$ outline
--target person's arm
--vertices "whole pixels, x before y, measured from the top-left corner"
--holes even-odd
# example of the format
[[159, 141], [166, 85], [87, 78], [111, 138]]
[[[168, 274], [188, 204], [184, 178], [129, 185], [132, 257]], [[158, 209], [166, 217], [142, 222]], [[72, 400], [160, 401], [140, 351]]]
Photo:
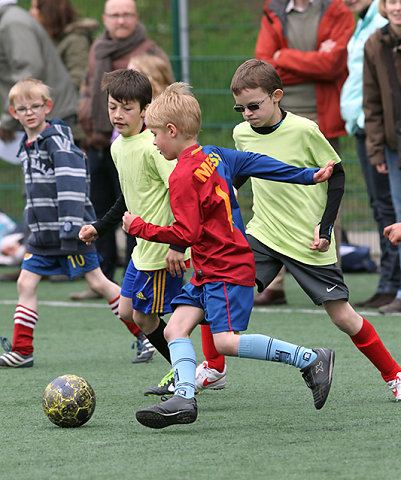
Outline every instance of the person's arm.
[[185, 182], [186, 188], [182, 189], [182, 180], [176, 177], [170, 176], [170, 202], [175, 221], [172, 226], [160, 226], [145, 222], [138, 216], [126, 212], [123, 218], [123, 230], [130, 234], [151, 241], [176, 245], [180, 247], [188, 247], [194, 244], [198, 240], [201, 233], [201, 216], [198, 193], [194, 181], [190, 184], [187, 178]]
[[[41, 53], [42, 49], [36, 34], [33, 30], [27, 27], [26, 23], [13, 22], [13, 24], [5, 25], [2, 31], [0, 42], [5, 46], [4, 51], [7, 58], [7, 63], [10, 68], [7, 74], [11, 86], [23, 79], [28, 77], [37, 78], [42, 78], [44, 69], [44, 63], [45, 59], [42, 58]], [[3, 104], [2, 113], [0, 119], [0, 124], [2, 129], [13, 131], [18, 129], [18, 122], [12, 118], [8, 110], [8, 99], [6, 98]]]
[[109, 231], [114, 229], [121, 221], [121, 219], [127, 209], [125, 199], [122, 192], [114, 204], [102, 218], [93, 223], [94, 227], [98, 233], [99, 237], [103, 235]]
[[237, 177], [250, 176], [268, 180], [299, 184], [310, 185], [326, 181], [330, 176], [334, 165], [334, 161], [329, 162], [324, 168], [309, 168], [303, 167], [301, 168], [286, 164], [267, 155], [215, 147], [218, 153], [227, 159], [227, 163], [231, 169], [230, 174], [231, 178]]
[[327, 251], [331, 242], [331, 237], [335, 220], [336, 220], [344, 191], [345, 179], [345, 173], [341, 163], [338, 163], [334, 166], [332, 175], [328, 181], [327, 196], [326, 206], [320, 223], [317, 227], [315, 233], [315, 238], [310, 247], [312, 250]]
[[57, 191], [58, 211], [58, 219], [60, 227], [59, 233], [61, 245], [61, 249], [67, 251], [76, 251], [78, 245], [79, 231], [83, 222], [85, 206], [86, 192], [86, 168], [84, 154], [81, 155], [73, 151], [59, 151], [57, 144], [54, 151], [50, 153], [54, 164]]
[[[290, 85], [309, 82], [322, 81], [332, 81], [345, 73], [347, 54], [347, 44], [353, 33], [355, 24], [353, 14], [343, 5], [341, 9], [332, 19], [329, 31], [326, 24], [324, 39], [318, 34], [318, 44], [316, 50], [304, 52], [300, 50], [288, 47], [284, 42], [281, 24], [277, 18], [266, 7], [261, 23], [261, 27], [255, 48], [255, 57], [269, 62], [276, 68], [284, 85]], [[327, 20], [323, 17], [321, 21], [327, 24]]]
[[371, 36], [365, 44], [363, 74], [363, 109], [365, 116], [366, 143], [367, 153], [372, 164], [376, 166], [385, 165], [384, 147], [385, 143], [383, 123], [384, 125], [384, 115], [381, 97], [381, 90], [377, 75], [377, 68], [386, 68], [382, 60], [373, 58], [370, 47], [374, 42], [377, 37]]

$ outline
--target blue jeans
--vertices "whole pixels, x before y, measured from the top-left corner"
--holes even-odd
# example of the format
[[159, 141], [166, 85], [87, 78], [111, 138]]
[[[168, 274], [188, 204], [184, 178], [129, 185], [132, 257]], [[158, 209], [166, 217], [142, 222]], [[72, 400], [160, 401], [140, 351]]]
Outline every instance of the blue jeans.
[[[385, 147], [385, 157], [387, 166], [389, 173], [390, 188], [397, 222], [401, 222], [401, 171], [398, 165], [398, 152]], [[401, 300], [401, 287], [397, 292], [397, 298]], [[401, 257], [401, 243], [398, 247], [400, 259]]]
[[389, 293], [394, 294], [399, 290], [401, 285], [400, 264], [400, 258], [398, 252], [398, 248], [390, 243], [383, 235], [383, 228], [395, 222], [396, 218], [390, 188], [389, 175], [381, 174], [377, 172], [376, 168], [372, 166], [366, 152], [366, 135], [364, 130], [358, 129], [355, 136], [356, 137], [357, 151], [365, 181], [370, 204], [377, 227], [380, 241], [380, 276], [377, 288], [377, 293]]

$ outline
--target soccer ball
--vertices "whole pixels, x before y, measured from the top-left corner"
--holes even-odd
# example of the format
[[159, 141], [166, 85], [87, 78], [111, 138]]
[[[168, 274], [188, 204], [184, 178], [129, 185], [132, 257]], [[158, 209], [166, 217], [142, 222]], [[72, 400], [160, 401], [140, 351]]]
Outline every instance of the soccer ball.
[[61, 427], [78, 427], [86, 423], [91, 417], [95, 409], [96, 399], [94, 391], [90, 384], [84, 378], [71, 374], [67, 374], [56, 378], [48, 384], [44, 391], [42, 404], [45, 413], [51, 422]]

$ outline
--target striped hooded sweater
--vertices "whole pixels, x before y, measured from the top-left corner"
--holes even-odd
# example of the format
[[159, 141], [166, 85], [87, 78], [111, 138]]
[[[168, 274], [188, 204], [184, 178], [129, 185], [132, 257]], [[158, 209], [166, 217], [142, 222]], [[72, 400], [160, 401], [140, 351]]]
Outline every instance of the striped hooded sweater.
[[40, 255], [48, 256], [53, 255], [84, 254], [96, 251], [94, 246], [87, 246], [77, 238], [82, 225], [92, 223], [96, 218], [94, 210], [89, 198], [90, 182], [86, 155], [74, 144], [71, 130], [62, 120], [56, 119], [49, 122], [47, 127], [32, 143], [28, 144], [26, 134], [22, 140], [18, 154], [21, 161], [24, 173], [26, 192], [26, 205], [24, 213], [25, 219], [30, 231], [27, 248], [27, 252]]

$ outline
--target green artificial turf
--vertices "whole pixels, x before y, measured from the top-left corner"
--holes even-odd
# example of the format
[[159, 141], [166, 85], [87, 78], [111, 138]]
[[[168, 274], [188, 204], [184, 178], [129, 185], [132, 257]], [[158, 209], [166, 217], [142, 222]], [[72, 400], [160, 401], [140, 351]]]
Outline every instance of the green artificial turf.
[[[165, 360], [158, 354], [150, 364], [133, 365], [132, 337], [124, 325], [116, 319], [102, 301], [86, 302], [84, 308], [68, 301], [68, 292], [86, 288], [83, 281], [55, 284], [43, 281], [39, 289], [39, 321], [35, 330], [35, 364], [32, 369], [0, 370], [0, 479], [161, 479], [166, 480], [319, 479], [380, 479], [393, 477], [399, 450], [400, 408], [375, 368], [357, 351], [348, 337], [337, 330], [322, 310], [314, 306], [287, 274], [286, 288], [289, 305], [253, 311], [248, 332], [267, 334], [308, 346], [328, 346], [337, 350], [332, 391], [324, 408], [317, 412], [313, 406], [312, 395], [296, 368], [275, 363], [234, 358], [227, 358], [228, 371], [227, 388], [221, 391], [205, 391], [197, 397], [199, 414], [194, 424], [154, 430], [141, 426], [135, 419], [135, 410], [153, 404], [156, 399], [143, 396], [143, 391], [160, 380], [168, 370]], [[88, 423], [78, 429], [63, 429], [52, 424], [42, 411], [41, 398], [46, 386], [54, 377], [72, 372], [87, 379], [95, 390], [97, 398], [96, 410]], [[401, 316], [376, 316], [372, 310], [367, 315], [396, 359], [401, 362]], [[15, 283], [1, 283], [0, 288], [0, 335], [12, 336], [12, 320], [17, 296]], [[351, 301], [363, 300], [374, 292], [378, 277], [374, 274], [366, 275], [346, 276], [351, 292]], [[193, 338], [199, 361], [203, 360], [200, 341], [200, 330], [196, 328]]]

